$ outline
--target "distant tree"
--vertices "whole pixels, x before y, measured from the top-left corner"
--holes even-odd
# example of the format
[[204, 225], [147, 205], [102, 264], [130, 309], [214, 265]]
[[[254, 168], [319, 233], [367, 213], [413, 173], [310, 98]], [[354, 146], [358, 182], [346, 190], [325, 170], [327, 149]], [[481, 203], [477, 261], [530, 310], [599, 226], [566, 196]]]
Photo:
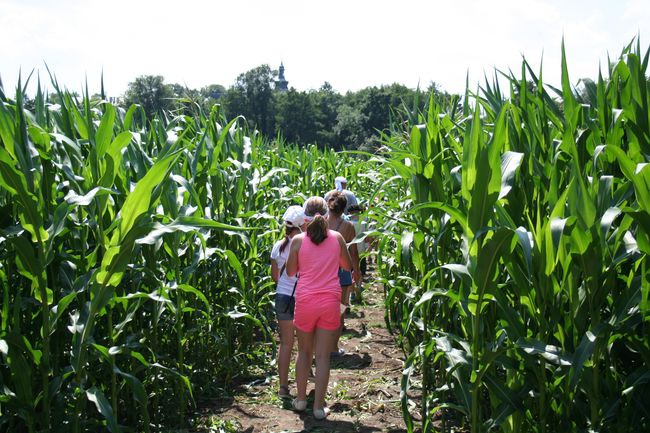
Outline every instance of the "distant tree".
[[302, 92], [292, 88], [284, 93], [274, 91], [273, 83], [277, 73], [267, 65], [262, 65], [239, 75], [234, 85], [225, 90], [220, 86], [200, 89], [201, 98], [221, 103], [228, 117], [243, 115], [251, 125], [267, 136], [281, 133], [287, 141], [299, 144], [315, 143], [322, 147], [337, 149], [362, 149], [371, 151], [378, 146], [381, 134], [390, 130], [392, 124], [414, 123], [429, 100], [430, 91], [434, 93], [437, 102], [451, 100], [451, 96], [439, 90], [433, 82], [428, 90], [412, 89], [397, 83], [388, 86], [370, 87], [342, 95], [337, 93], [327, 81], [317, 90]]
[[339, 106], [337, 116], [337, 122], [334, 128], [336, 139], [335, 150], [340, 150], [344, 148], [358, 148], [361, 144], [365, 142], [368, 137], [365, 126], [368, 118], [356, 107], [349, 104], [345, 103]]
[[199, 92], [204, 99], [210, 99], [217, 100], [226, 94], [226, 90], [224, 86], [217, 84], [210, 84], [210, 85], [202, 87]]
[[294, 87], [283, 93], [276, 93], [275, 108], [276, 113], [275, 117], [276, 131], [281, 132], [285, 139], [290, 142], [306, 144], [309, 143], [315, 143], [317, 139], [317, 112], [315, 108], [313, 100], [308, 93], [296, 91]]
[[337, 122], [338, 109], [342, 99], [341, 95], [334, 91], [330, 83], [325, 82], [318, 91], [310, 93], [310, 97], [312, 98], [316, 113], [316, 142], [322, 146], [332, 148], [337, 147], [337, 136], [335, 130]]
[[267, 65], [261, 65], [257, 67], [239, 75], [234, 86], [228, 89], [224, 99], [227, 114], [231, 117], [241, 114], [262, 132], [268, 135], [273, 134], [274, 130], [273, 95], [273, 89], [272, 85], [277, 72], [273, 70]]
[[127, 106], [136, 103], [141, 105], [149, 117], [163, 110], [169, 110], [174, 107], [172, 99], [174, 96], [173, 88], [169, 85], [165, 84], [162, 76], [145, 75], [136, 78], [133, 82], [129, 83], [125, 96], [125, 102]]
[[395, 83], [391, 85], [367, 87], [356, 92], [349, 92], [343, 97], [338, 111], [337, 122], [335, 130], [342, 146], [348, 148], [359, 148], [370, 151], [377, 147], [381, 134], [388, 131], [392, 122], [402, 122], [403, 113], [422, 110], [427, 100], [421, 91], [410, 89], [403, 85]]
[[242, 89], [235, 86], [231, 86], [226, 91], [223, 97], [223, 104], [227, 117], [233, 118], [239, 115], [242, 115], [248, 118], [249, 116], [247, 100], [245, 92]]
[[[56, 104], [61, 105], [62, 101], [59, 93], [55, 91], [51, 92], [48, 92], [46, 96], [46, 102], [52, 104]], [[68, 93], [74, 98], [78, 98], [79, 96], [78, 92], [74, 91], [65, 91]]]
[[197, 97], [200, 105], [206, 113], [209, 113], [211, 109], [215, 104], [219, 103], [223, 104], [223, 101], [226, 94], [226, 89], [224, 86], [217, 84], [211, 84], [206, 86], [205, 86], [198, 90], [198, 95]]

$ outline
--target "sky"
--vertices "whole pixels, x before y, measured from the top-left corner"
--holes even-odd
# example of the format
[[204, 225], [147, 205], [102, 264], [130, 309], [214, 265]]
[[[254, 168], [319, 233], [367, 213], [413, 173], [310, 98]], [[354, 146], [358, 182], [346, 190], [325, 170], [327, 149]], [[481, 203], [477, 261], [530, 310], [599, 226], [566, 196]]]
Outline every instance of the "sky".
[[14, 92], [20, 70], [24, 80], [31, 70], [46, 84], [49, 80], [46, 64], [62, 86], [80, 93], [86, 80], [91, 94], [99, 91], [102, 72], [107, 96], [120, 96], [135, 78], [142, 75], [162, 75], [167, 83], [179, 83], [195, 89], [211, 84], [233, 85], [238, 75], [264, 63], [276, 70], [282, 61], [289, 86], [301, 91], [319, 88], [327, 80], [339, 93], [395, 83], [426, 88], [433, 81], [443, 90], [453, 93], [464, 91], [467, 78], [472, 89], [494, 76], [495, 68], [519, 76], [523, 56], [537, 72], [542, 67], [545, 82], [559, 86], [562, 38], [565, 44], [571, 81], [575, 84], [582, 77], [596, 78], [601, 65], [605, 71], [608, 54], [614, 60], [631, 40], [639, 35], [643, 51], [650, 45], [650, 0], [483, 0], [390, 0], [228, 0], [0, 0], [0, 74], [6, 94]]

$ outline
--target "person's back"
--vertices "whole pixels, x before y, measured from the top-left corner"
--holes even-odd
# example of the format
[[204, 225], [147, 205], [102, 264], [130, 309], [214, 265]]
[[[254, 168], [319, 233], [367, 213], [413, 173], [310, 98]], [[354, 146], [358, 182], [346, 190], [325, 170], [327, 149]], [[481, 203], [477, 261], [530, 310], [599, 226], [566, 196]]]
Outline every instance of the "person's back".
[[340, 260], [340, 248], [339, 241], [331, 230], [328, 230], [327, 237], [318, 245], [313, 242], [309, 236], [303, 234], [302, 241], [298, 254], [298, 258], [300, 273], [300, 277], [296, 291], [296, 299], [299, 301], [303, 299], [321, 295], [330, 295], [334, 296], [337, 302], [340, 296], [340, 289], [338, 277], [339, 264]]
[[340, 322], [340, 305], [341, 289], [338, 283], [338, 267], [348, 270], [353, 266], [344, 240], [340, 233], [328, 230], [325, 216], [328, 211], [325, 201], [319, 197], [311, 197], [304, 204], [305, 218], [308, 223], [306, 233], [295, 236], [291, 244], [289, 257], [287, 261], [287, 273], [291, 275], [300, 274], [296, 295], [296, 303], [294, 319], [299, 350], [296, 366], [296, 379], [297, 395], [292, 404], [293, 408], [298, 411], [304, 411], [307, 406], [307, 378], [315, 350], [316, 356], [316, 366], [313, 414], [316, 419], [325, 419], [330, 410], [325, 406], [325, 397], [329, 380], [330, 358], [329, 349], [335, 341]]

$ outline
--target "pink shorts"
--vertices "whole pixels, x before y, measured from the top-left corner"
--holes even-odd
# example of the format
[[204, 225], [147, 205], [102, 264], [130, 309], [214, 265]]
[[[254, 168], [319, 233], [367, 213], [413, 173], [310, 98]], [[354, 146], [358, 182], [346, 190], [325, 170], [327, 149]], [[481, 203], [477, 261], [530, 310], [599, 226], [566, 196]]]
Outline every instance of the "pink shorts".
[[340, 302], [340, 294], [333, 296], [311, 296], [297, 300], [294, 312], [294, 326], [299, 330], [303, 332], [313, 332], [315, 328], [334, 331], [339, 328], [341, 319]]

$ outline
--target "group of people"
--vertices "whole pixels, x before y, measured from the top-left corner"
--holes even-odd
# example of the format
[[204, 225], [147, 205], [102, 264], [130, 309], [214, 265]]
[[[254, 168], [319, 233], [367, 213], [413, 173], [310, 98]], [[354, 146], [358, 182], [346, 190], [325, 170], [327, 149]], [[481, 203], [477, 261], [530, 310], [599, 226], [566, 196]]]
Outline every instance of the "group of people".
[[335, 180], [335, 188], [323, 197], [311, 197], [302, 206], [290, 206], [284, 214], [285, 236], [275, 244], [271, 253], [271, 263], [272, 277], [277, 283], [275, 307], [280, 341], [278, 356], [279, 396], [283, 398], [291, 398], [288, 379], [289, 367], [295, 336], [298, 342], [298, 353], [295, 372], [296, 395], [292, 402], [294, 410], [301, 412], [307, 408], [307, 383], [312, 370], [312, 363], [315, 354], [316, 365], [314, 377], [315, 391], [313, 406], [313, 414], [316, 419], [325, 419], [329, 413], [325, 400], [330, 372], [330, 357], [343, 355], [344, 351], [337, 346], [344, 324], [343, 319], [353, 288], [362, 280], [357, 244], [352, 242], [356, 235], [356, 227], [347, 214], [351, 208], [359, 208], [356, 196], [347, 189], [347, 179], [338, 176]]

